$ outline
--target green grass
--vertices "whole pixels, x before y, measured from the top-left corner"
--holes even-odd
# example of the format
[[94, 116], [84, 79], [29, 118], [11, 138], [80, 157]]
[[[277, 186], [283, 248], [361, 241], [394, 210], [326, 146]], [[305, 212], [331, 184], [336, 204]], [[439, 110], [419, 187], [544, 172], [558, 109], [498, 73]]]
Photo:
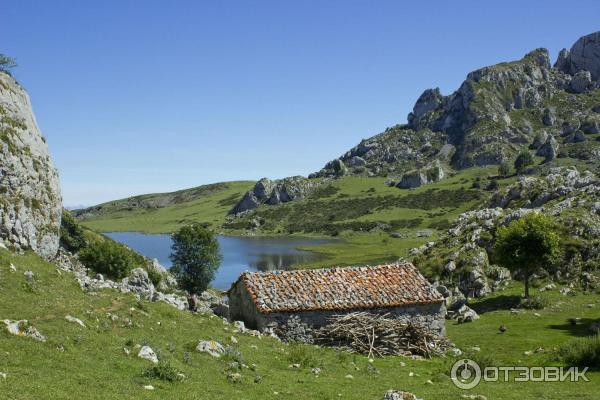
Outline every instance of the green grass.
[[[596, 399], [600, 386], [600, 372], [590, 372], [591, 383], [485, 383], [470, 391], [463, 391], [454, 387], [447, 375], [454, 358], [447, 358], [419, 361], [401, 357], [376, 358], [371, 367], [366, 357], [305, 345], [286, 345], [269, 338], [259, 338], [233, 333], [232, 325], [224, 325], [220, 318], [179, 311], [163, 303], [138, 302], [132, 295], [106, 290], [95, 295], [83, 294], [72, 276], [30, 254], [19, 256], [0, 249], [0, 319], [26, 319], [49, 339], [44, 344], [28, 338], [9, 335], [3, 326], [0, 331], [0, 371], [8, 374], [6, 379], [0, 379], [0, 398], [13, 399], [109, 399], [136, 398], [227, 399], [380, 399], [389, 388], [408, 390], [425, 399], [461, 399], [462, 394], [482, 394], [491, 399]], [[555, 292], [547, 294], [555, 305], [535, 317], [532, 310], [513, 316], [507, 309], [511, 298], [519, 293], [520, 285], [515, 284], [507, 291], [476, 302], [473, 306], [481, 312], [481, 319], [469, 324], [458, 325], [447, 323], [448, 336], [464, 350], [477, 345], [485, 355], [500, 363], [520, 365], [556, 365], [551, 353], [553, 348], [568, 340], [586, 334], [584, 325], [572, 327], [566, 321], [570, 316], [590, 320], [598, 317], [598, 308], [587, 308], [585, 304], [592, 303], [600, 308], [600, 296], [596, 294], [564, 297]], [[232, 335], [240, 342], [233, 348], [248, 366], [256, 363], [256, 371], [241, 367], [242, 383], [229, 383], [227, 377], [232, 357], [218, 359], [193, 351], [198, 339], [214, 339], [228, 345]], [[180, 371], [187, 377], [182, 382], [149, 378], [149, 362], [136, 357], [135, 347], [146, 343], [158, 351], [161, 360], [176, 372]], [[540, 346], [546, 348], [548, 353], [526, 357], [522, 353]], [[35, 285], [27, 285], [23, 272], [29, 268], [35, 273]], [[83, 328], [64, 320], [66, 314], [83, 320], [87, 327]], [[323, 370], [318, 378], [309, 371], [314, 365]], [[503, 335], [496, 330], [502, 322], [509, 330]], [[9, 272], [9, 262], [17, 266], [17, 273]], [[295, 361], [302, 364], [300, 369], [288, 368]], [[142, 388], [147, 384], [155, 386], [153, 392]], [[262, 382], [254, 383], [255, 374], [262, 376]], [[111, 321], [108, 314], [118, 316], [119, 320]], [[127, 356], [122, 348], [130, 348], [131, 354]], [[355, 379], [345, 378], [350, 373]]]
[[[172, 193], [147, 195], [110, 202], [95, 207], [100, 207], [101, 211], [94, 211], [98, 216], [81, 221], [83, 225], [100, 232], [119, 231], [136, 231], [150, 233], [171, 233], [183, 225], [193, 222], [207, 223], [214, 227], [219, 227], [224, 221], [227, 213], [241, 196], [253, 187], [254, 182], [246, 181], [236, 181], [205, 186]], [[210, 190], [205, 190], [211, 186]]]

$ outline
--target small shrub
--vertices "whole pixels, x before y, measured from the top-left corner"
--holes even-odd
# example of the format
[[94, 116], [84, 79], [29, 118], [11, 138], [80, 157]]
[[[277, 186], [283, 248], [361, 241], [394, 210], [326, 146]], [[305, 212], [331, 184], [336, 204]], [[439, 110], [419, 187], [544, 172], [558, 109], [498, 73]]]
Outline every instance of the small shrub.
[[97, 273], [101, 273], [115, 279], [125, 278], [134, 267], [135, 263], [130, 250], [119, 244], [110, 240], [101, 240], [90, 244], [80, 252], [79, 257], [83, 264]]
[[288, 349], [287, 358], [291, 363], [296, 364], [300, 364], [301, 367], [314, 367], [321, 366], [321, 363], [316, 355], [314, 348], [304, 344], [298, 343], [290, 343]]
[[509, 175], [511, 170], [510, 164], [508, 162], [504, 162], [500, 164], [498, 168], [498, 174], [503, 177], [505, 177]]
[[527, 166], [530, 166], [534, 164], [534, 159], [531, 153], [532, 152], [526, 151], [528, 150], [523, 150], [517, 157], [514, 163], [515, 168], [519, 173], [523, 171]]
[[158, 364], [156, 364], [146, 369], [144, 373], [144, 376], [151, 379], [158, 379], [171, 382], [174, 382], [183, 380], [183, 374], [169, 363], [170, 362], [161, 360]]
[[60, 245], [67, 250], [71, 252], [76, 253], [86, 246], [86, 240], [84, 232], [82, 228], [67, 210], [63, 210], [62, 215], [60, 231]]
[[545, 308], [548, 304], [548, 300], [547, 299], [540, 296], [531, 296], [533, 297], [522, 299], [519, 304], [519, 308], [540, 310]]
[[152, 282], [155, 287], [157, 287], [160, 283], [162, 279], [162, 275], [158, 271], [153, 268], [146, 268], [149, 280]]
[[565, 364], [569, 366], [580, 367], [588, 367], [596, 369], [600, 368], [600, 336], [596, 335], [591, 337], [574, 339], [562, 345], [558, 350], [558, 354]]
[[488, 191], [494, 191], [498, 189], [499, 188], [499, 184], [496, 180], [492, 180], [487, 184], [486, 189]]

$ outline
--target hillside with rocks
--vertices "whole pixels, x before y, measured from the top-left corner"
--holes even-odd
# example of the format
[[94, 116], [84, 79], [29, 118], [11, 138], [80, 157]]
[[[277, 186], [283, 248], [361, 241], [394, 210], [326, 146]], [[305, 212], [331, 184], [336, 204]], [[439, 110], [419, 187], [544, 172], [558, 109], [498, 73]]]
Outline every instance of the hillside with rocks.
[[[600, 133], [600, 96], [597, 90], [600, 86], [600, 31], [581, 38], [569, 50], [563, 49], [553, 67], [546, 49], [537, 49], [525, 55], [521, 60], [502, 63], [471, 72], [456, 92], [443, 96], [438, 88], [425, 90], [417, 100], [406, 124], [393, 127], [380, 134], [365, 140], [326, 166], [313, 176], [334, 176], [334, 163], [342, 161], [350, 173], [373, 175], [401, 175], [411, 168], [421, 168], [435, 160], [448, 163], [452, 168], [462, 169], [474, 166], [497, 165], [512, 158], [525, 146], [531, 146], [539, 155], [551, 160], [559, 156], [598, 160], [600, 156], [594, 134]], [[581, 142], [588, 142], [583, 150]], [[560, 144], [564, 149], [559, 153]]]
[[0, 71], [0, 226], [0, 238], [18, 249], [32, 249], [42, 256], [49, 258], [56, 254], [59, 244], [59, 230], [61, 221], [62, 201], [57, 171], [48, 152], [48, 146], [37, 125], [28, 94], [9, 74]]
[[497, 229], [529, 213], [541, 213], [552, 216], [566, 241], [567, 251], [551, 265], [540, 265], [536, 277], [540, 279], [550, 278], [558, 282], [567, 283], [582, 290], [594, 290], [600, 287], [600, 275], [596, 269], [600, 259], [599, 243], [600, 229], [600, 180], [595, 173], [588, 171], [581, 172], [575, 167], [554, 167], [546, 170], [539, 176], [522, 176], [513, 184], [496, 192], [485, 207], [461, 214], [452, 224], [450, 228], [435, 241], [429, 242], [409, 252], [413, 260], [422, 270], [426, 270], [431, 278], [445, 287], [441, 290], [473, 297], [481, 297], [504, 288], [511, 279], [511, 272], [494, 264], [493, 247]]

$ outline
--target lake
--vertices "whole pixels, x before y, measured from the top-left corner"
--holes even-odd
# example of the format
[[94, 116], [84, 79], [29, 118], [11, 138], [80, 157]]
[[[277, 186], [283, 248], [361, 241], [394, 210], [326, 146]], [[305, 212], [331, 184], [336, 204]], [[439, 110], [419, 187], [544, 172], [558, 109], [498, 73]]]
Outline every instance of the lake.
[[[331, 242], [330, 240], [296, 238], [238, 237], [217, 235], [223, 259], [212, 286], [218, 289], [227, 290], [238, 277], [241, 272], [248, 271], [269, 271], [279, 269], [287, 269], [295, 264], [316, 261], [320, 255], [306, 251], [298, 250], [298, 247], [320, 245]], [[124, 244], [149, 258], [156, 258], [163, 265], [168, 268], [172, 265], [169, 256], [172, 242], [170, 234], [147, 234], [135, 232], [111, 232], [104, 235]]]

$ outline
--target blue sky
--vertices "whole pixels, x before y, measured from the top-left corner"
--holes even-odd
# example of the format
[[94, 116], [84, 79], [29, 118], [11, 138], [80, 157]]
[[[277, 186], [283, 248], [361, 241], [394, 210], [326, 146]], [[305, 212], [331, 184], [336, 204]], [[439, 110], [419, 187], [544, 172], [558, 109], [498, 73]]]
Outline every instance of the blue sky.
[[0, 15], [0, 52], [14, 56], [20, 65], [13, 73], [29, 91], [38, 121], [59, 170], [65, 205], [88, 205], [136, 194], [173, 190], [226, 180], [274, 178], [313, 172], [360, 141], [405, 119], [423, 89], [439, 86], [445, 95], [456, 89], [470, 70], [498, 62], [517, 59], [536, 47], [547, 47], [553, 60], [561, 48], [570, 46], [579, 36], [599, 30], [600, 3], [596, 1], [549, 2], [504, 1], [494, 4], [478, 1], [447, 2], [357, 1], [108, 1], [58, 1], [2, 0]]

